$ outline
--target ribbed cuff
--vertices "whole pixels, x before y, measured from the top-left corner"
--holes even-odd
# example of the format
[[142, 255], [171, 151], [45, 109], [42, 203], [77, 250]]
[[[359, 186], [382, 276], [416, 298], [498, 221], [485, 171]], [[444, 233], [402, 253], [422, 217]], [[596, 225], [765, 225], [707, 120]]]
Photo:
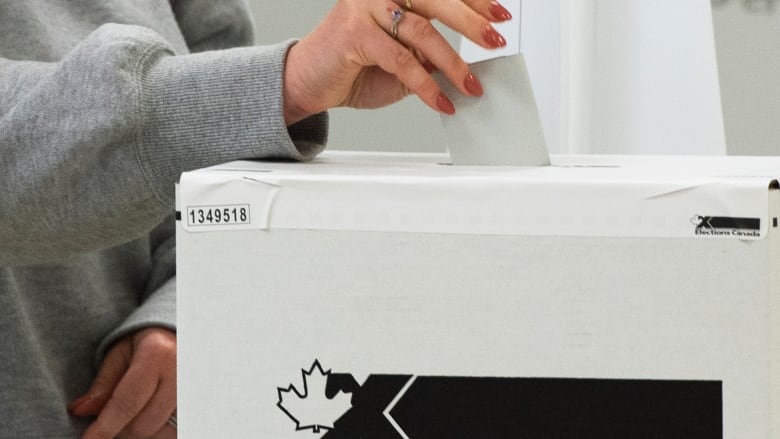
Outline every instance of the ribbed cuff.
[[174, 185], [182, 172], [240, 159], [281, 158], [300, 160], [310, 159], [323, 150], [327, 135], [327, 114], [321, 114], [300, 122], [288, 130], [283, 117], [283, 85], [284, 59], [293, 40], [274, 46], [240, 48], [178, 56], [170, 56], [160, 51], [152, 52], [143, 59], [139, 67], [143, 70], [139, 109], [144, 118], [138, 146], [139, 160], [158, 196], [164, 203], [172, 203], [174, 198]]
[[134, 310], [122, 324], [103, 339], [97, 350], [95, 360], [98, 368], [106, 352], [114, 343], [122, 338], [145, 328], [160, 327], [176, 332], [176, 278], [172, 277], [156, 291], [138, 308]]

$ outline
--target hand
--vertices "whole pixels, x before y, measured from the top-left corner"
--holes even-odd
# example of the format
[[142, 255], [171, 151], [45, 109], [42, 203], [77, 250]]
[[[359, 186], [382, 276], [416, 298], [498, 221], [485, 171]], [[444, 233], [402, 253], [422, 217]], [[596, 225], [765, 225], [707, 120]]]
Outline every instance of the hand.
[[68, 408], [74, 416], [97, 416], [81, 439], [112, 439], [117, 436], [123, 439], [150, 438], [159, 439], [176, 439], [176, 429], [167, 424], [168, 419], [175, 413], [176, 404], [176, 334], [166, 329], [158, 328], [148, 328], [126, 337], [115, 343], [108, 352], [88, 393], [74, 401]]
[[410, 93], [417, 94], [430, 108], [452, 115], [455, 110], [453, 104], [442, 92], [429, 73], [438, 68], [462, 93], [473, 96], [481, 96], [483, 92], [481, 84], [457, 53], [430, 22], [435, 18], [485, 48], [498, 48], [506, 45], [505, 39], [497, 33], [490, 23], [508, 20], [512, 17], [507, 10], [493, 0], [411, 0], [412, 10], [405, 10], [403, 17], [397, 24], [397, 40], [391, 36], [392, 12], [397, 9], [404, 10], [407, 4], [405, 0], [340, 0], [314, 31], [291, 48], [286, 61], [284, 85], [285, 119], [289, 125], [309, 116], [333, 107], [376, 108], [398, 101]]

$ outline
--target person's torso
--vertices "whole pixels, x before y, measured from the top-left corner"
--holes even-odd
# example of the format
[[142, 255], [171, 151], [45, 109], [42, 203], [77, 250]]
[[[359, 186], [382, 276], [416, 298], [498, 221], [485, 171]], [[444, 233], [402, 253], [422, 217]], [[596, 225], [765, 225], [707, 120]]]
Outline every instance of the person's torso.
[[74, 0], [70, 1], [52, 0], [0, 0], [0, 57], [15, 60], [56, 61], [61, 59], [84, 38], [103, 24], [109, 23], [128, 24], [144, 26], [157, 32], [173, 45], [178, 53], [187, 53], [187, 47], [176, 22], [176, 19], [168, 0]]

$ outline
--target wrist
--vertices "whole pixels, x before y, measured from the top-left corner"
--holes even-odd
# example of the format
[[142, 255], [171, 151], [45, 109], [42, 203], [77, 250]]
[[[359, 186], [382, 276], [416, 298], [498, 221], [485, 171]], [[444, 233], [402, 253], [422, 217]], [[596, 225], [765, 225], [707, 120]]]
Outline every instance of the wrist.
[[287, 126], [292, 125], [308, 117], [325, 110], [316, 108], [311, 103], [312, 99], [306, 97], [311, 95], [306, 93], [306, 82], [304, 79], [305, 66], [301, 61], [303, 58], [301, 54], [303, 48], [300, 43], [296, 43], [289, 49], [286, 57], [283, 76], [283, 109], [284, 119]]

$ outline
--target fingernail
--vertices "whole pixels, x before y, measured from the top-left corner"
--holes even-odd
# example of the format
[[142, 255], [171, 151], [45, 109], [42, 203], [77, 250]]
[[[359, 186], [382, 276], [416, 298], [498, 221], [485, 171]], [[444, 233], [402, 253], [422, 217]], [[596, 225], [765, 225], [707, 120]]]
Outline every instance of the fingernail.
[[68, 411], [72, 413], [78, 412], [80, 408], [81, 408], [95, 396], [91, 393], [82, 396], [70, 403], [68, 407]]
[[480, 82], [473, 73], [469, 73], [466, 77], [464, 82], [464, 86], [469, 93], [474, 96], [483, 96], [483, 88]]
[[455, 114], [455, 109], [454, 105], [450, 99], [442, 93], [437, 97], [437, 106], [440, 111], [449, 115]]
[[489, 4], [489, 11], [494, 18], [499, 21], [506, 21], [512, 19], [512, 14], [505, 8], [497, 2], [494, 1]]
[[483, 38], [487, 45], [494, 48], [502, 47], [506, 45], [506, 41], [504, 37], [499, 34], [491, 25], [487, 25], [483, 32]]

